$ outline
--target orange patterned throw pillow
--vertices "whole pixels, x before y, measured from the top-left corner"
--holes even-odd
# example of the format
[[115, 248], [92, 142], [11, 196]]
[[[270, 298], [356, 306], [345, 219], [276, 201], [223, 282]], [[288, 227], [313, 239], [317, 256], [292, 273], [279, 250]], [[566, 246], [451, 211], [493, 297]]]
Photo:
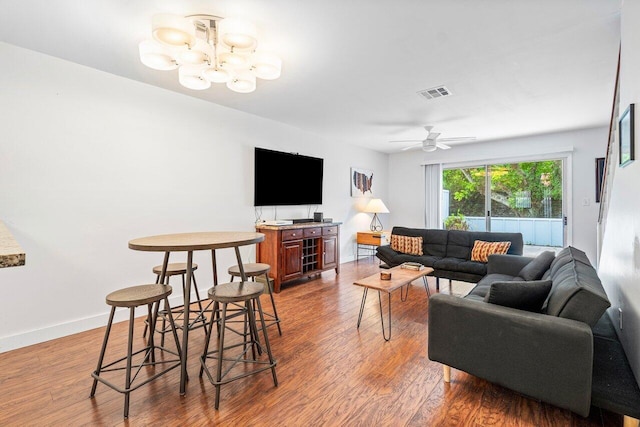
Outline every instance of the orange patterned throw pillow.
[[423, 256], [423, 241], [422, 237], [414, 237], [399, 235], [395, 235], [391, 234], [391, 249], [395, 250], [395, 251], [411, 255], [416, 255]]
[[512, 243], [508, 241], [504, 242], [488, 242], [476, 240], [474, 244], [473, 248], [471, 252], [471, 261], [488, 262], [488, 256], [494, 254], [506, 254], [511, 244]]

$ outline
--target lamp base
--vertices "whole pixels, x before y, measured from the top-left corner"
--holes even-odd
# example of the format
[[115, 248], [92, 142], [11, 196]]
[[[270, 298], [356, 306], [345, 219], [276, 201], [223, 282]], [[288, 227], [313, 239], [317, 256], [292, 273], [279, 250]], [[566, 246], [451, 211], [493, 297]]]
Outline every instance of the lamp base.
[[372, 221], [370, 225], [370, 230], [375, 232], [376, 231], [381, 231], [383, 230], [383, 226], [376, 213], [375, 212]]

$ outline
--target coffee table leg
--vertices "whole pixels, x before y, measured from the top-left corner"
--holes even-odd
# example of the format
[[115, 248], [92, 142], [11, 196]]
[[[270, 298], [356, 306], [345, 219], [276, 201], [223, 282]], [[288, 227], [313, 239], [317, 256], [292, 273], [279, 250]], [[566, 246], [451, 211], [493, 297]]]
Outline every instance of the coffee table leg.
[[411, 283], [410, 283], [406, 285], [406, 292], [403, 293], [403, 287], [400, 288], [401, 294], [401, 301], [404, 302], [407, 300], [410, 286], [411, 286]]
[[422, 276], [424, 285], [428, 296], [428, 297], [432, 296], [430, 294], [430, 290], [428, 285], [428, 281], [426, 276]]
[[385, 329], [384, 325], [383, 314], [381, 299], [381, 294], [379, 290], [378, 292], [379, 303], [380, 309], [380, 314], [382, 327], [383, 337], [385, 341], [389, 341], [391, 337], [391, 293], [387, 293], [388, 297], [388, 322], [389, 336], [387, 337], [385, 333]]
[[364, 287], [363, 293], [363, 297], [361, 303], [357, 325], [357, 329], [358, 329], [360, 325], [363, 312], [365, 305], [368, 289], [367, 287]]

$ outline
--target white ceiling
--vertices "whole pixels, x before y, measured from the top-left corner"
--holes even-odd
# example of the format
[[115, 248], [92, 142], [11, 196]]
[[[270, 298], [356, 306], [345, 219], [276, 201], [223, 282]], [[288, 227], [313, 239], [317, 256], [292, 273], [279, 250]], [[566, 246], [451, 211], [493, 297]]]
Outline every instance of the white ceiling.
[[[388, 153], [410, 144], [390, 144], [389, 140], [426, 138], [425, 125], [434, 125], [443, 138], [474, 135], [479, 141], [607, 125], [611, 112], [619, 39], [619, 13], [621, 0], [335, 0], [313, 1], [292, 0], [150, 1], [104, 0], [0, 0], [0, 37], [2, 41], [281, 122], [345, 143], [352, 143]], [[177, 71], [161, 72], [144, 67], [139, 60], [137, 44], [150, 35], [151, 15], [162, 11], [182, 14], [205, 13], [251, 20], [258, 26], [260, 46], [277, 53], [283, 60], [282, 78], [272, 81], [258, 80], [257, 91], [241, 95], [215, 83], [208, 91], [190, 91], [177, 84]], [[418, 91], [440, 85], [446, 85], [454, 96], [428, 101], [417, 95]]]

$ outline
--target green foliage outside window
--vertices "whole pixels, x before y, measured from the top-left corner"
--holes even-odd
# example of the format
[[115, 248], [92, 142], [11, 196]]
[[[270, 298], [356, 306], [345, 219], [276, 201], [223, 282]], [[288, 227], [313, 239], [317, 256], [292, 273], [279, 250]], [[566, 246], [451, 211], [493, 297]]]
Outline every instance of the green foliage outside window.
[[[558, 218], [562, 217], [562, 162], [558, 160], [529, 162], [492, 165], [488, 167], [491, 177], [491, 209], [493, 217], [517, 217]], [[449, 191], [449, 204], [451, 212], [463, 212], [468, 216], [485, 216], [485, 167], [469, 168], [448, 169], [443, 171], [443, 188]]]
[[451, 215], [444, 220], [445, 229], [450, 230], [461, 230], [466, 231], [469, 229], [469, 225], [464, 215], [462, 215], [458, 210], [458, 214]]

